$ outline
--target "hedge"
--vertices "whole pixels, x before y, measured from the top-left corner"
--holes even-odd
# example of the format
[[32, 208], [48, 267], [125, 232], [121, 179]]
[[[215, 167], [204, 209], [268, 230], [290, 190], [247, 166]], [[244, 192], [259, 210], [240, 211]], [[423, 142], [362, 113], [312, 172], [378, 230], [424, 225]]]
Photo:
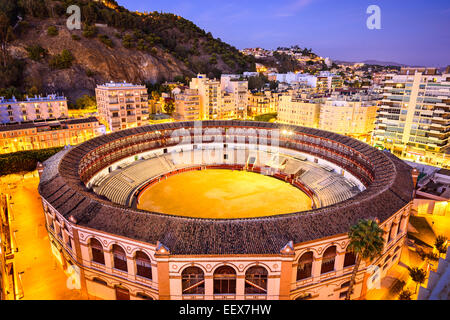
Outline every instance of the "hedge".
[[62, 147], [54, 147], [56, 148], [51, 148], [39, 150], [22, 151], [13, 153], [3, 154], [0, 155], [0, 176], [5, 175], [23, 172], [28, 172], [36, 170], [37, 162], [42, 162], [46, 160], [64, 148]]

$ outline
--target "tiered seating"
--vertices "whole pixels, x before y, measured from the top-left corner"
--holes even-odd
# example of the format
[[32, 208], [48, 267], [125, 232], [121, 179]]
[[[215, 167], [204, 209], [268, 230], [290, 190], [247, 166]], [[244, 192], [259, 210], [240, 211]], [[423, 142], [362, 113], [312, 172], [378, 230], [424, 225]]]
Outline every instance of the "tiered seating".
[[152, 159], [138, 161], [127, 167], [117, 170], [111, 174], [101, 179], [94, 188], [94, 192], [95, 192], [106, 197], [113, 202], [124, 205], [127, 205], [128, 198], [134, 189], [149, 179], [162, 174], [168, 171], [163, 165], [159, 158], [150, 158]]
[[[127, 205], [131, 194], [150, 179], [178, 169], [182, 169], [202, 165], [219, 165], [223, 163], [223, 156], [219, 159], [213, 151], [209, 150], [185, 151], [177, 155], [167, 154], [158, 156], [150, 154], [139, 160], [127, 165], [122, 165], [121, 168], [105, 176], [98, 178], [94, 183], [94, 191], [118, 204]], [[345, 200], [352, 197], [360, 191], [356, 184], [333, 171], [314, 163], [299, 160], [287, 155], [276, 154], [255, 150], [245, 150], [243, 155], [243, 150], [231, 149], [226, 151], [229, 159], [238, 159], [238, 155], [245, 156], [243, 165], [250, 162], [256, 167], [262, 168], [269, 167], [280, 170], [281, 173], [289, 176], [293, 175], [299, 182], [312, 190], [320, 202], [320, 206], [328, 206]]]

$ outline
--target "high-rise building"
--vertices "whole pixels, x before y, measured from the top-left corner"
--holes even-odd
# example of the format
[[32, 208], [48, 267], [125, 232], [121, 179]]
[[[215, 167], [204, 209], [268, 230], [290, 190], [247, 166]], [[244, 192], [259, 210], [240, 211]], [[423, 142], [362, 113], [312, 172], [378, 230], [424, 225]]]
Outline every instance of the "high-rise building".
[[450, 74], [439, 74], [438, 70], [433, 68], [402, 68], [399, 74], [388, 74], [383, 84], [383, 97], [378, 113], [378, 118], [374, 134], [375, 144], [385, 148], [404, 159], [418, 161], [438, 165], [449, 164], [449, 156], [445, 154], [449, 147], [450, 127]]
[[321, 104], [319, 124], [319, 129], [330, 131], [337, 133], [346, 135], [361, 139], [369, 143], [371, 135], [374, 129], [377, 113], [377, 97], [369, 95], [357, 95], [345, 96], [332, 96], [328, 98]]
[[26, 100], [19, 101], [14, 97], [11, 99], [5, 99], [4, 97], [0, 97], [0, 122], [4, 124], [7, 123], [24, 122], [28, 121], [41, 120], [67, 118], [68, 116], [68, 110], [66, 97], [54, 95], [49, 95], [45, 97], [37, 96], [33, 98], [27, 97]]
[[221, 106], [221, 90], [220, 81], [207, 78], [205, 74], [198, 74], [197, 77], [192, 79], [190, 83], [190, 89], [194, 89], [198, 90], [200, 105], [200, 116], [202, 120], [211, 120], [218, 119], [220, 111], [219, 110]]
[[201, 119], [200, 110], [200, 97], [198, 93], [198, 90], [194, 89], [185, 89], [184, 91], [176, 95], [175, 96], [175, 106], [174, 119], [180, 121], [193, 121]]
[[116, 131], [147, 124], [149, 111], [148, 110], [148, 97], [147, 88], [142, 85], [136, 85], [124, 82], [122, 83], [117, 83], [111, 82], [103, 85], [98, 85], [96, 89], [96, 96], [99, 115], [101, 120], [107, 123], [111, 131]]

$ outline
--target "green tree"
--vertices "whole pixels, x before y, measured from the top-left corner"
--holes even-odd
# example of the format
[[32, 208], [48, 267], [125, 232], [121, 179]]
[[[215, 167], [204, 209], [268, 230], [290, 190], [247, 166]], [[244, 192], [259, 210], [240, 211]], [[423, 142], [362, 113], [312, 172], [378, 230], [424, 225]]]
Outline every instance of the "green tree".
[[8, 43], [12, 38], [13, 37], [12, 30], [8, 16], [4, 13], [0, 11], [0, 43], [1, 63], [3, 67], [6, 67], [8, 62], [9, 55], [8, 54]]
[[92, 96], [87, 95], [83, 95], [83, 96], [77, 99], [76, 102], [76, 108], [79, 109], [89, 109], [96, 108], [96, 98]]
[[423, 269], [416, 267], [412, 267], [414, 268], [408, 268], [410, 277], [411, 277], [414, 282], [416, 282], [416, 286], [415, 291], [416, 294], [418, 285], [424, 283], [426, 278], [426, 273]]
[[165, 113], [170, 114], [168, 115], [172, 115], [175, 110], [175, 106], [173, 102], [174, 101], [169, 101], [164, 104], [164, 109]]
[[443, 235], [438, 235], [435, 240], [434, 247], [438, 250], [440, 258], [441, 254], [445, 254], [447, 250], [447, 238]]
[[372, 261], [381, 254], [384, 246], [384, 241], [382, 237], [383, 231], [374, 220], [362, 219], [357, 224], [352, 226], [348, 234], [350, 241], [347, 249], [355, 254], [356, 260], [346, 297], [346, 300], [350, 300], [351, 295], [359, 267], [362, 260]]
[[61, 53], [54, 56], [50, 59], [49, 64], [52, 69], [66, 69], [71, 67], [72, 63], [75, 59], [70, 51], [66, 49], [64, 49]]
[[39, 61], [45, 57], [47, 53], [47, 50], [43, 48], [39, 45], [32, 45], [25, 48], [28, 53], [28, 57], [32, 60], [37, 61]]

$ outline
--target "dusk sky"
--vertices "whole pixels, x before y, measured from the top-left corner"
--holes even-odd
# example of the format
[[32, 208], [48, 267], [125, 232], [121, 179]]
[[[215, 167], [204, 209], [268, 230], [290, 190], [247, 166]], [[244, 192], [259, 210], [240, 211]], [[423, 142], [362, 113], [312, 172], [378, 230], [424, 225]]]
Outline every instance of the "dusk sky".
[[[297, 44], [301, 47], [312, 48], [317, 54], [334, 59], [350, 61], [377, 60], [427, 66], [445, 66], [450, 64], [450, 2], [446, 0], [408, 0], [365, 1], [355, 0], [283, 0], [279, 1], [267, 0], [252, 1], [248, 0], [196, 0], [192, 1], [180, 0], [118, 0], [120, 4], [133, 11], [160, 11], [174, 13], [192, 21], [200, 27], [239, 49], [258, 46], [268, 49], [274, 49], [279, 46], [288, 46]], [[366, 26], [366, 21], [369, 16], [366, 12], [367, 6], [374, 4], [381, 8], [381, 30], [369, 30]]]

